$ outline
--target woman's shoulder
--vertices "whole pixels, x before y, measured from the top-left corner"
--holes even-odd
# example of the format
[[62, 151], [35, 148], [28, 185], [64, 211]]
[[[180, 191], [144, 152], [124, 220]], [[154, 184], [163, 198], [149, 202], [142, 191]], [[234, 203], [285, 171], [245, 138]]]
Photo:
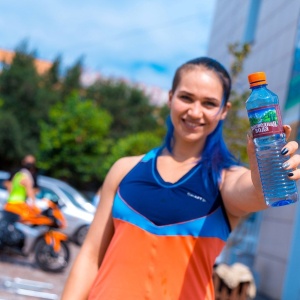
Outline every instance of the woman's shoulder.
[[114, 174], [112, 175], [116, 176], [117, 181], [120, 182], [123, 177], [137, 164], [141, 161], [144, 156], [144, 153], [143, 155], [135, 156], [131, 156], [123, 157], [119, 159], [115, 162], [111, 168], [109, 173]]
[[144, 155], [141, 155], [137, 156], [130, 156], [121, 158], [116, 161], [112, 166], [107, 174], [103, 184], [103, 191], [104, 195], [106, 191], [112, 191], [113, 195], [116, 192], [119, 185], [122, 180], [131, 169], [142, 159]]
[[147, 161], [152, 159], [155, 158], [160, 149], [159, 147], [151, 149], [151, 150], [145, 154], [134, 156], [129, 156], [123, 157], [117, 160], [112, 167], [112, 169], [120, 169], [125, 171], [125, 173], [127, 173], [139, 162], [143, 160], [143, 161]]
[[122, 180], [139, 162], [143, 161], [145, 162], [150, 160], [154, 158], [157, 154], [160, 148], [154, 148], [145, 154], [134, 156], [129, 156], [123, 157], [119, 159], [114, 163], [110, 169], [110, 170], [107, 175], [107, 178], [116, 185], [118, 185]]
[[140, 161], [146, 155], [142, 154], [144, 155], [134, 156], [129, 156], [123, 157], [119, 159], [114, 163], [113, 167], [118, 168], [130, 169]]
[[221, 182], [220, 187], [221, 189], [225, 182], [226, 183], [231, 182], [237, 180], [242, 174], [247, 172], [250, 170], [245, 167], [240, 165], [235, 165], [227, 169], [223, 169]]

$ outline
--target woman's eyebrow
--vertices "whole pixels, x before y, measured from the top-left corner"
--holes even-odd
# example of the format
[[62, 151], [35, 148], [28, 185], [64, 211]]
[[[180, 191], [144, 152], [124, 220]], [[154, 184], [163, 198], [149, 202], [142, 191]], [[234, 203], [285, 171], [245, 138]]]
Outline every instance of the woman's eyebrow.
[[210, 101], [217, 102], [217, 103], [222, 102], [218, 99], [213, 97], [205, 97], [205, 99]]
[[179, 93], [180, 94], [184, 94], [192, 96], [194, 96], [194, 94], [185, 90], [179, 90], [178, 94]]

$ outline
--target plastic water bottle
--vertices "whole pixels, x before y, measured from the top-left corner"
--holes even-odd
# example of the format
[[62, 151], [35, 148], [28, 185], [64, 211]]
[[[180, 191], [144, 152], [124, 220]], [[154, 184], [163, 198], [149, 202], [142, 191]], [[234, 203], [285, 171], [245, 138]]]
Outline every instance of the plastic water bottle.
[[295, 181], [289, 179], [287, 174], [292, 171], [283, 168], [282, 164], [290, 158], [282, 155], [281, 151], [286, 143], [286, 137], [283, 130], [281, 114], [279, 104], [278, 96], [267, 88], [267, 82], [265, 72], [258, 72], [248, 75], [249, 84], [252, 91], [246, 102], [246, 107], [256, 149], [256, 154], [264, 196], [267, 205], [273, 207], [286, 205], [294, 203], [298, 200], [298, 194]]

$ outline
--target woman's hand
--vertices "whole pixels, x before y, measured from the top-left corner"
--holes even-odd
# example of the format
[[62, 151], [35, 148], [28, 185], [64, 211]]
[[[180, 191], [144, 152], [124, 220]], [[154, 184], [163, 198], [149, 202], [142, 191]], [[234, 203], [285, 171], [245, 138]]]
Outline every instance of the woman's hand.
[[[282, 149], [281, 154], [285, 156], [290, 156], [290, 158], [283, 164], [283, 168], [291, 171], [287, 174], [291, 180], [296, 180], [300, 179], [300, 169], [298, 169], [298, 168], [300, 164], [300, 155], [295, 153], [296, 152], [298, 148], [298, 144], [296, 141], [292, 141], [288, 143], [287, 143], [285, 147]], [[285, 134], [286, 132], [287, 140], [290, 135], [291, 131], [291, 127], [286, 125]]]
[[[281, 150], [281, 154], [284, 156], [289, 156], [290, 158], [283, 164], [283, 168], [287, 170], [292, 170], [288, 174], [290, 180], [296, 180], [300, 179], [300, 169], [298, 169], [300, 162], [300, 155], [296, 153], [299, 144], [295, 141], [289, 141]], [[258, 191], [262, 191], [259, 172], [256, 158], [255, 153], [255, 146], [252, 137], [248, 135], [248, 143], [247, 148], [252, 181], [255, 187]], [[286, 135], [287, 140], [290, 136], [292, 128], [288, 125], [284, 125], [283, 127]]]

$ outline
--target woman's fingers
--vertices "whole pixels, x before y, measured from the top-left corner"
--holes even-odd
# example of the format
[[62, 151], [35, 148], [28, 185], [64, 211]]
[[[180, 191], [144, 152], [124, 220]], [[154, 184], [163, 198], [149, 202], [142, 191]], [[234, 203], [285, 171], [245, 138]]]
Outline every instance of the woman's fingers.
[[[299, 144], [295, 141], [289, 141], [281, 150], [281, 155], [285, 156], [289, 159], [282, 164], [282, 168], [283, 168], [289, 171], [288, 174], [289, 178], [293, 180], [296, 180], [300, 179], [300, 155], [295, 153], [298, 149]], [[250, 161], [250, 167], [255, 166], [255, 162], [254, 158], [255, 154], [255, 148], [251, 134], [248, 133], [248, 153]], [[283, 125], [283, 128], [287, 139], [290, 137], [292, 129], [289, 125]]]
[[295, 179], [293, 180], [300, 179], [300, 169], [298, 169], [298, 168], [300, 164], [300, 155], [296, 154], [295, 153], [290, 159], [283, 163], [282, 167], [287, 170], [289, 170], [289, 171], [288, 175], [290, 179]]
[[283, 125], [284, 132], [286, 136], [287, 141], [288, 140], [290, 136], [292, 130], [291, 126], [287, 125]]
[[[292, 155], [297, 151], [298, 147], [298, 143], [294, 141], [291, 141], [286, 144], [281, 151], [281, 154], [285, 156]], [[287, 125], [283, 125], [283, 127], [286, 137], [286, 141], [289, 138], [292, 130], [291, 126]]]
[[287, 160], [287, 161], [283, 163], [282, 167], [286, 169], [295, 169], [299, 167], [300, 163], [300, 155], [298, 154], [296, 154], [294, 155]]
[[[289, 178], [293, 180], [297, 180], [300, 179], [300, 169], [298, 169], [300, 165], [300, 156], [299, 154], [295, 154], [298, 148], [298, 143], [295, 141], [291, 141], [286, 144], [281, 151], [282, 156], [290, 156], [290, 157], [287, 161], [283, 163], [282, 167], [287, 170], [289, 170], [288, 174]], [[283, 127], [286, 135], [287, 140], [288, 139], [291, 133], [291, 127], [288, 125], [284, 125]]]
[[297, 180], [300, 179], [300, 169], [295, 169], [297, 170], [291, 170], [288, 174], [289, 178], [293, 180]]
[[292, 155], [297, 151], [298, 147], [298, 143], [294, 141], [290, 141], [292, 142], [289, 142], [282, 148], [281, 153], [282, 155], [287, 156]]

